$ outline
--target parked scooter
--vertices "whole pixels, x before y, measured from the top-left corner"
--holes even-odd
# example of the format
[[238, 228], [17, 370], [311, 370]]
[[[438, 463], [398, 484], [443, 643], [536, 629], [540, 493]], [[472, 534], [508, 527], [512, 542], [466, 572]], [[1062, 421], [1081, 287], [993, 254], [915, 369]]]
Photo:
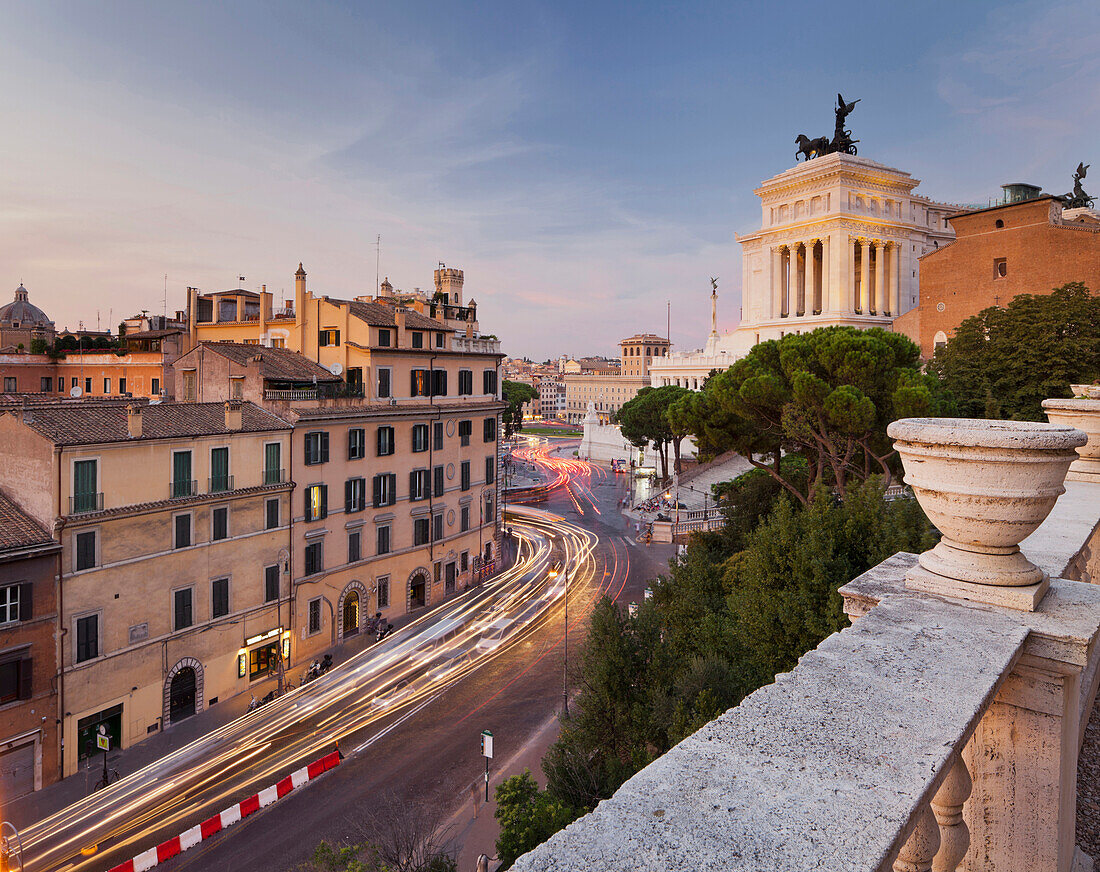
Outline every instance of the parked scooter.
[[385, 638], [393, 631], [394, 627], [392, 623], [387, 623], [384, 628], [380, 628], [377, 633], [377, 637], [376, 641], [380, 642]]
[[333, 664], [333, 659], [331, 654], [325, 654], [321, 660], [314, 659], [309, 665], [303, 674], [301, 684], [303, 686], [318, 678], [332, 668]]
[[376, 635], [379, 630], [385, 625], [382, 617], [382, 613], [378, 611], [373, 618], [368, 619], [365, 629], [368, 635]]
[[278, 690], [274, 689], [258, 700], [254, 695], [250, 695], [251, 697], [247, 710], [250, 711], [254, 710], [272, 701], [278, 694]]

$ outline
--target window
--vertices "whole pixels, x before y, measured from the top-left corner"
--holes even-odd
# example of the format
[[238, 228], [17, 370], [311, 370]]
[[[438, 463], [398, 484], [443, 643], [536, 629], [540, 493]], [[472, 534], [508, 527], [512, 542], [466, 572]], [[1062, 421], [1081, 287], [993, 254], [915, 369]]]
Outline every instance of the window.
[[52, 377], [40, 377], [40, 392], [52, 392]]
[[229, 447], [224, 447], [211, 448], [210, 457], [210, 476], [209, 491], [215, 493], [230, 490], [232, 486], [229, 474]]
[[433, 451], [442, 451], [444, 446], [444, 424], [441, 422], [435, 422], [433, 425]]
[[488, 495], [485, 497], [484, 508], [484, 513], [481, 520], [481, 524], [491, 523], [495, 516], [493, 508], [493, 499], [492, 495]]
[[392, 370], [389, 368], [377, 368], [377, 394], [378, 398], [391, 398], [391, 392]]
[[460, 532], [467, 532], [470, 528], [470, 508], [467, 504], [461, 507], [460, 514]]
[[948, 339], [946, 333], [943, 331], [938, 331], [934, 337], [934, 346], [936, 349], [946, 346]]
[[433, 467], [432, 471], [433, 475], [433, 495], [436, 497], [442, 497], [445, 491], [444, 466], [440, 465]]
[[412, 430], [412, 452], [419, 452], [427, 451], [429, 447], [429, 429], [427, 424], [414, 424]]
[[434, 583], [438, 583], [442, 577], [442, 561], [436, 561], [433, 565], [433, 579]]
[[177, 631], [190, 627], [193, 623], [193, 588], [185, 588], [185, 589], [173, 591], [173, 629]]
[[995, 226], [997, 229], [1001, 229], [1005, 227], [1004, 222], [1002, 219], [997, 219], [995, 222]]
[[376, 531], [376, 554], [381, 555], [390, 553], [391, 547], [391, 529], [390, 525], [379, 525]]
[[192, 517], [190, 513], [173, 516], [174, 543], [173, 547], [177, 549], [189, 547], [192, 543], [191, 531]]
[[17, 392], [18, 390], [16, 377], [10, 377], [6, 376], [4, 379], [4, 388], [5, 392], [12, 393]]
[[471, 465], [470, 461], [462, 461], [460, 469], [460, 485], [462, 491], [469, 491], [471, 484]]
[[447, 396], [447, 389], [448, 375], [446, 370], [438, 369], [431, 370], [431, 396]]
[[349, 479], [345, 482], [345, 513], [353, 513], [362, 511], [366, 508], [365, 485], [365, 479], [360, 477]]
[[411, 333], [412, 348], [417, 349], [422, 349], [424, 346], [424, 336], [423, 332], [415, 331]]
[[216, 618], [224, 616], [229, 613], [229, 578], [220, 578], [211, 582], [211, 617]]
[[472, 430], [472, 421], [468, 420], [462, 420], [458, 422], [458, 432], [460, 439], [460, 445], [464, 447], [469, 446]]
[[463, 369], [458, 372], [458, 395], [473, 395], [473, 370]]
[[390, 347], [392, 343], [392, 334], [390, 329], [378, 329], [378, 345], [382, 347]]
[[123, 377], [119, 377], [119, 394], [127, 394], [127, 379]]
[[497, 391], [497, 374], [495, 369], [493, 370], [485, 370], [483, 373], [483, 393], [486, 394], [496, 395]]
[[410, 501], [417, 501], [429, 498], [430, 478], [430, 471], [426, 469], [418, 469], [410, 472]]
[[316, 431], [305, 434], [305, 465], [313, 465], [329, 461], [329, 435], [327, 431]]
[[429, 396], [430, 392], [430, 384], [429, 371], [424, 369], [413, 369], [411, 372], [411, 377], [410, 396], [414, 397], [421, 396]]
[[315, 521], [327, 517], [327, 484], [309, 486], [305, 491], [305, 521]]
[[215, 507], [212, 512], [212, 533], [211, 537], [214, 542], [228, 538], [228, 507]]
[[1007, 274], [1007, 262], [1005, 258], [994, 259], [994, 279], [1004, 278]]
[[84, 393], [88, 395], [92, 393], [92, 377], [86, 377], [85, 380]]
[[32, 618], [32, 587], [31, 582], [0, 587], [0, 625]]
[[351, 428], [348, 432], [348, 459], [361, 459], [365, 457], [365, 432], [363, 428]]
[[322, 621], [321, 598], [319, 597], [309, 601], [308, 606], [308, 633], [312, 635], [321, 632]]
[[485, 462], [485, 480], [486, 484], [492, 484], [495, 479], [496, 458], [494, 457], [486, 457]]
[[430, 533], [430, 526], [428, 518], [418, 518], [414, 520], [414, 546], [418, 546], [428, 544]]
[[391, 473], [385, 473], [374, 476], [373, 483], [373, 504], [375, 508], [393, 505], [396, 499], [396, 475]]
[[395, 448], [395, 432], [393, 426], [382, 426], [377, 429], [377, 456], [388, 456], [394, 454]]
[[377, 605], [379, 609], [389, 606], [389, 576], [383, 576], [378, 579], [377, 584]]
[[106, 395], [111, 393], [111, 378], [103, 378], [103, 393]]
[[151, 393], [155, 396], [160, 394], [160, 378], [151, 378]]
[[76, 387], [77, 387], [79, 382], [77, 377], [72, 377], [71, 380], [71, 387], [75, 388]]
[[73, 465], [73, 512], [94, 511], [99, 508], [98, 489], [97, 460], [76, 460]]
[[172, 496], [177, 498], [195, 496], [195, 483], [192, 476], [192, 458], [191, 451], [173, 451]]
[[496, 441], [496, 418], [486, 418], [483, 422], [483, 441], [487, 443]]
[[78, 532], [75, 538], [75, 569], [78, 571], [95, 567], [97, 563], [96, 555], [97, 545], [97, 533], [94, 531]]
[[[279, 565], [272, 565], [264, 567], [264, 580], [265, 602], [272, 602], [278, 600], [280, 596], [280, 569]], [[314, 546], [307, 546], [306, 552], [308, 561], [309, 549]], [[321, 543], [317, 543], [318, 547]]]
[[265, 504], [265, 529], [269, 530], [280, 527], [280, 501], [277, 497], [273, 499], [268, 499]]
[[32, 687], [33, 662], [31, 656], [14, 656], [0, 664], [0, 704], [20, 699], [29, 699], [33, 695]]
[[319, 331], [318, 336], [318, 345], [322, 347], [339, 346], [340, 342], [340, 330], [333, 328], [326, 328]]
[[348, 532], [348, 563], [357, 563], [361, 558], [361, 534], [359, 530]]
[[433, 541], [441, 541], [444, 537], [444, 517], [442, 513], [438, 513], [432, 516], [432, 537]]
[[444, 334], [441, 332], [437, 332], [435, 335], [435, 346], [438, 348], [444, 348]]
[[305, 573], [307, 576], [317, 574], [323, 570], [323, 557], [322, 542], [315, 542], [307, 545], [304, 552], [305, 560]]
[[265, 443], [264, 450], [264, 484], [267, 485], [281, 483], [282, 479], [281, 462], [281, 443]]
[[76, 662], [82, 662], [99, 657], [99, 638], [98, 615], [90, 615], [76, 619]]

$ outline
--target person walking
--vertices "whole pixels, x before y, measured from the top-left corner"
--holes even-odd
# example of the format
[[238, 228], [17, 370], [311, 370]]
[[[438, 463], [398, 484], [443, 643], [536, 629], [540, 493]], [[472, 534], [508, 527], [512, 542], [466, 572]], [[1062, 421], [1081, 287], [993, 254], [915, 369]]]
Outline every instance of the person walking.
[[487, 854], [483, 853], [479, 855], [477, 862], [476, 872], [489, 872], [489, 861], [498, 859], [495, 857], [490, 858]]

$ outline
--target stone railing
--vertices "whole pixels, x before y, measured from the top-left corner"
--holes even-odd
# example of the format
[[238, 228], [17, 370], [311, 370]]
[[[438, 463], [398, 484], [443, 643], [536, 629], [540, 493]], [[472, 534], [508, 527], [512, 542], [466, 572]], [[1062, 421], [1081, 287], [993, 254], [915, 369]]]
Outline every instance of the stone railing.
[[500, 340], [481, 337], [467, 337], [456, 333], [452, 340], [452, 350], [461, 352], [495, 354], [500, 352]]
[[[1083, 691], [1100, 658], [1100, 586], [1039, 574], [1015, 544], [1037, 529], [1062, 491], [1061, 481], [1084, 434], [1069, 427], [1008, 422], [917, 421], [891, 425], [915, 496], [945, 536], [938, 549], [921, 555], [897, 554], [840, 588], [852, 626], [829, 637], [786, 672], [635, 775], [611, 798], [514, 864], [515, 870], [846, 870], [1050, 872], [1092, 868], [1074, 844], [1077, 760], [1081, 727], [1092, 698]], [[1095, 522], [1100, 501], [1088, 507]]]
[[264, 399], [271, 401], [287, 401], [318, 400], [320, 397], [320, 391], [315, 388], [308, 389], [264, 389]]

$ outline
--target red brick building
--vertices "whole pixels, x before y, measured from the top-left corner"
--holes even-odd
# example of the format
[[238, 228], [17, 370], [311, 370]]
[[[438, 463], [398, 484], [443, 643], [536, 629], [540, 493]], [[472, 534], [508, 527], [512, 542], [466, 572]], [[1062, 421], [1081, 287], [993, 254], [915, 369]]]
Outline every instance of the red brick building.
[[5, 801], [43, 787], [59, 779], [57, 635], [57, 582], [61, 547], [48, 532], [0, 491], [0, 790]]
[[964, 320], [991, 306], [1006, 304], [1021, 293], [1043, 294], [1070, 282], [1082, 282], [1095, 293], [1100, 292], [1100, 221], [1092, 210], [1063, 210], [1060, 199], [1050, 196], [1043, 196], [948, 216], [957, 239], [920, 258], [920, 294], [918, 307], [893, 321], [895, 331], [904, 333], [920, 345], [923, 358], [931, 358], [937, 345], [945, 343]]

